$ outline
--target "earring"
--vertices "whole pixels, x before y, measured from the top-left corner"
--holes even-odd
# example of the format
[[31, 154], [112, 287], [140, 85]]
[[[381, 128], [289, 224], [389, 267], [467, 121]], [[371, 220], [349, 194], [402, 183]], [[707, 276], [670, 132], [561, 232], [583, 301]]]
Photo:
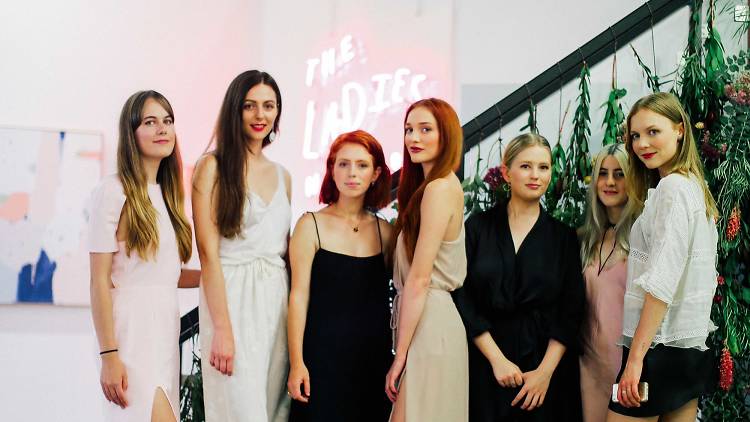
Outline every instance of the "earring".
[[273, 131], [269, 133], [268, 137], [268, 141], [269, 143], [273, 143], [275, 141], [276, 137], [277, 136], [275, 131]]

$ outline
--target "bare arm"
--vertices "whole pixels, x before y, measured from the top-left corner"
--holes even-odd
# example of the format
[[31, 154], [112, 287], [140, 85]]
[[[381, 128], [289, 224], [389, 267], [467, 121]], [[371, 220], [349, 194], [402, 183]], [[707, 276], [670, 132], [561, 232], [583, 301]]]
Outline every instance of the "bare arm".
[[[403, 288], [398, 324], [398, 336], [396, 340], [396, 355], [386, 378], [385, 390], [390, 400], [395, 403], [399, 391], [396, 386], [399, 381], [406, 362], [406, 358], [414, 333], [422, 315], [431, 279], [434, 261], [452, 223], [457, 220], [462, 226], [463, 194], [459, 186], [454, 186], [451, 180], [439, 179], [430, 183], [425, 189], [420, 208], [421, 212], [421, 225], [411, 266]], [[455, 204], [455, 206], [446, 206], [446, 204]]]
[[546, 373], [551, 377], [563, 356], [566, 350], [566, 347], [558, 341], [554, 339], [550, 339], [544, 356], [541, 363], [539, 364], [538, 369]]
[[200, 283], [201, 271], [199, 270], [182, 268], [180, 276], [178, 282], [178, 288], [195, 288], [199, 287]]
[[550, 339], [544, 356], [538, 367], [534, 370], [522, 374], [524, 385], [510, 405], [514, 406], [524, 400], [520, 408], [530, 411], [542, 405], [545, 399], [551, 378], [556, 368], [563, 356], [566, 350], [566, 346], [554, 339]]
[[[644, 358], [650, 347], [654, 336], [661, 324], [667, 310], [667, 304], [661, 301], [650, 294], [646, 293], [644, 299], [644, 304], [641, 312], [639, 321], [632, 341], [627, 361], [620, 380], [618, 391], [618, 401], [626, 407], [635, 407], [640, 406], [640, 397], [638, 391], [638, 386], [641, 376]], [[626, 395], [622, 394], [626, 391]]]
[[233, 367], [233, 359], [234, 351], [233, 334], [229, 316], [224, 279], [219, 256], [219, 246], [220, 236], [216, 222], [215, 212], [216, 204], [216, 192], [214, 188], [218, 176], [216, 159], [211, 155], [206, 155], [198, 161], [194, 174], [192, 193], [192, 206], [197, 245], [202, 271], [203, 288], [214, 330], [210, 360], [212, 366], [224, 374], [231, 375]]
[[[112, 299], [110, 291], [112, 287], [111, 276], [113, 253], [90, 253], [90, 267], [91, 271], [90, 290], [92, 317], [99, 345], [100, 351], [107, 351], [116, 350], [118, 346], [115, 336]], [[100, 384], [105, 397], [110, 401], [124, 408], [129, 404], [125, 395], [128, 387], [127, 374], [118, 352], [114, 351], [101, 355], [102, 365], [100, 377]]]
[[289, 200], [291, 204], [292, 192], [292, 179], [290, 174], [289, 171], [282, 167], [283, 169], [283, 175], [285, 179], [286, 192], [288, 200]]
[[[309, 373], [304, 362], [303, 351], [303, 342], [308, 306], [312, 263], [318, 247], [315, 232], [314, 223], [310, 214], [305, 214], [299, 219], [290, 242], [289, 252], [292, 274], [288, 316], [288, 340], [290, 360], [290, 372], [288, 382], [288, 390], [293, 399], [307, 403], [311, 392]], [[300, 386], [304, 386], [304, 396], [300, 390]]]
[[434, 261], [445, 238], [450, 223], [455, 219], [462, 219], [461, 211], [456, 212], [455, 207], [446, 206], [456, 194], [447, 180], [438, 179], [432, 182], [426, 187], [420, 208], [421, 212], [421, 225], [411, 267], [404, 285], [403, 294], [398, 324], [398, 335], [395, 360], [405, 360], [410, 345], [423, 311], [427, 293], [430, 284]]
[[90, 253], [90, 267], [91, 271], [90, 290], [92, 317], [99, 345], [100, 351], [110, 350], [118, 348], [114, 333], [114, 325], [112, 304], [112, 300], [110, 290], [113, 286], [111, 280], [111, 272], [113, 257], [113, 253]]
[[393, 255], [392, 245], [393, 237], [393, 227], [390, 223], [385, 220], [378, 218], [377, 222], [379, 225], [381, 231], [382, 241], [382, 249], [386, 265], [387, 266], [389, 275], [392, 271]]
[[644, 299], [644, 304], [636, 330], [630, 348], [629, 360], [634, 359], [642, 361], [652, 342], [653, 338], [661, 324], [667, 310], [667, 304], [657, 299], [647, 292]]

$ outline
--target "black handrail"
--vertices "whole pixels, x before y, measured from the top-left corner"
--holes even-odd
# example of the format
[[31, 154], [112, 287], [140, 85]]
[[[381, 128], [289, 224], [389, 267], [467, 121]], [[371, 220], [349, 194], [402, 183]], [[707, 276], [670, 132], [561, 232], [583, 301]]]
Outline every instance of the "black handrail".
[[181, 327], [180, 331], [179, 344], [181, 345], [192, 337], [199, 332], [199, 320], [198, 307], [196, 307], [181, 317]]
[[[584, 61], [591, 68], [611, 55], [618, 49], [626, 46], [631, 41], [681, 8], [693, 4], [688, 0], [650, 0], [570, 54], [462, 126], [464, 138], [464, 154], [477, 145], [488, 136], [499, 130], [503, 121], [508, 122], [520, 116], [528, 111], [530, 101], [538, 103], [578, 76]], [[181, 318], [180, 345], [198, 332], [198, 312], [196, 308]], [[391, 196], [395, 200], [400, 174], [400, 169], [393, 174]], [[457, 176], [463, 179], [463, 162]]]
[[[653, 0], [647, 2], [631, 13], [561, 60], [462, 126], [464, 138], [464, 154], [483, 140], [501, 128], [501, 122], [509, 122], [527, 112], [531, 101], [536, 104], [558, 90], [562, 86], [579, 76], [582, 64], [586, 62], [588, 66], [592, 67], [610, 56], [618, 49], [626, 47], [628, 43], [681, 8], [692, 5], [689, 0]], [[394, 198], [398, 185], [401, 170], [394, 172], [392, 182], [392, 198]], [[458, 176], [463, 179], [463, 164]]]

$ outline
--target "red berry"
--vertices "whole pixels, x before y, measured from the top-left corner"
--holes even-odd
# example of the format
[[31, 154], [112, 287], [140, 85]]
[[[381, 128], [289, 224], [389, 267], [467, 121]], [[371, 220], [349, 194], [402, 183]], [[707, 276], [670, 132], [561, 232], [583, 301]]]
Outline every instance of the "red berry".
[[720, 373], [720, 377], [719, 384], [721, 389], [725, 391], [729, 391], [733, 383], [733, 361], [729, 350], [725, 347], [722, 351], [720, 359], [720, 363], [719, 367]]
[[739, 232], [740, 228], [740, 212], [738, 207], [734, 207], [730, 216], [726, 229], [726, 236], [727, 240], [731, 241], [735, 239], [735, 238]]

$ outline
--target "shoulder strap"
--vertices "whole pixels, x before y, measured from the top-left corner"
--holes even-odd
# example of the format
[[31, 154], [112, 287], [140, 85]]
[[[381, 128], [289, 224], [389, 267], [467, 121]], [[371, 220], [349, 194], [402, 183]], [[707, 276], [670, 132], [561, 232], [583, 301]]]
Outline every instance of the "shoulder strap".
[[283, 191], [284, 194], [286, 194], [286, 184], [284, 172], [281, 165], [277, 163], [274, 163], [275, 166], [277, 170], [278, 180], [278, 186], [277, 191]]
[[379, 222], [380, 218], [379, 219], [377, 215], [375, 215], [377, 228], [378, 229], [378, 233], [380, 245], [380, 251], [382, 254], [383, 250], [383, 244], [381, 231]]
[[319, 247], [322, 247], [321, 244], [318, 227], [316, 218], [315, 217], [315, 213], [313, 212], [308, 212], [312, 217], [314, 221], [316, 233], [318, 239], [318, 243]]

